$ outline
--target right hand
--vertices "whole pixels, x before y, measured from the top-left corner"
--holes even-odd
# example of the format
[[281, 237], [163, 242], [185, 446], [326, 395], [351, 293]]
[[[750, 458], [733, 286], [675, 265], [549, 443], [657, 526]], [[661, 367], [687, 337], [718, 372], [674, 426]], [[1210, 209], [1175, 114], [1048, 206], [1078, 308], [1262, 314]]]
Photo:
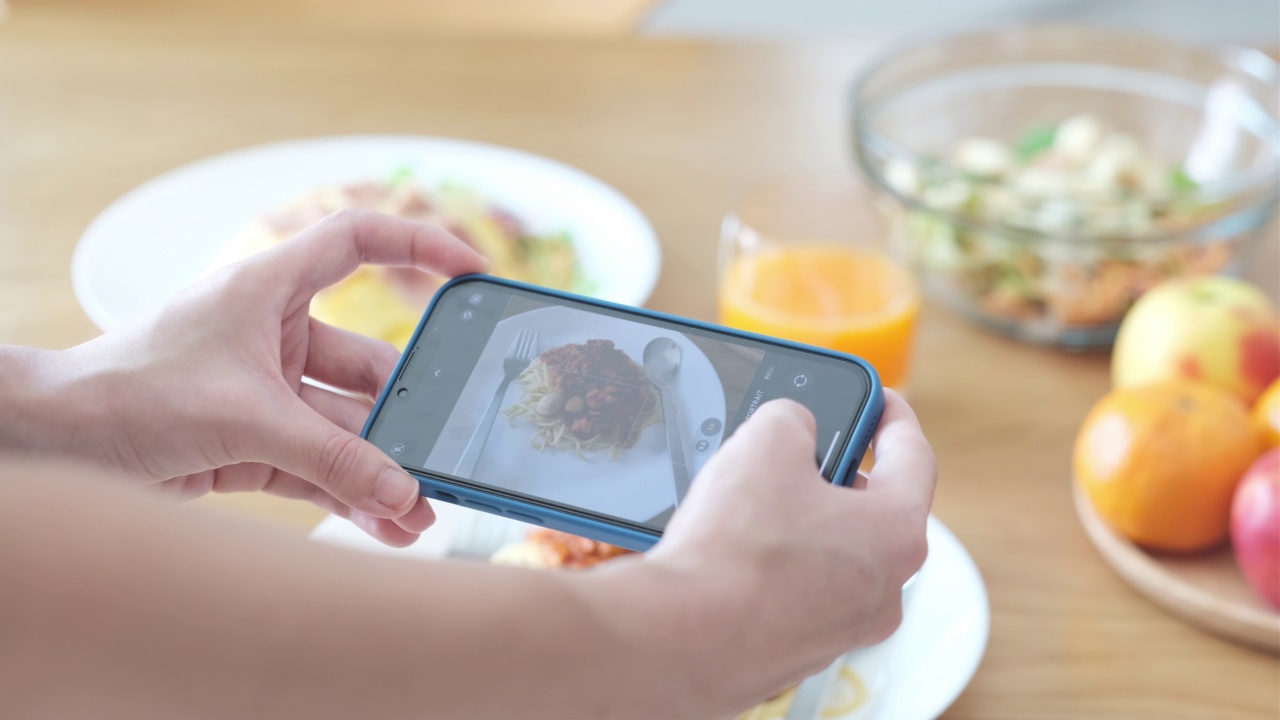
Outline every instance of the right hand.
[[701, 473], [648, 559], [685, 575], [698, 589], [686, 595], [686, 605], [693, 606], [696, 598], [715, 600], [694, 624], [700, 636], [686, 640], [720, 648], [711, 684], [732, 692], [729, 708], [706, 708], [712, 712], [744, 709], [821, 669], [850, 649], [885, 640], [902, 621], [902, 586], [921, 566], [927, 554], [926, 523], [937, 478], [934, 456], [909, 405], [893, 391], [886, 391], [886, 408], [874, 442], [876, 462], [865, 489], [853, 490], [828, 484], [815, 468], [816, 428], [812, 413], [794, 401], [780, 400], [765, 404], [729, 439]]

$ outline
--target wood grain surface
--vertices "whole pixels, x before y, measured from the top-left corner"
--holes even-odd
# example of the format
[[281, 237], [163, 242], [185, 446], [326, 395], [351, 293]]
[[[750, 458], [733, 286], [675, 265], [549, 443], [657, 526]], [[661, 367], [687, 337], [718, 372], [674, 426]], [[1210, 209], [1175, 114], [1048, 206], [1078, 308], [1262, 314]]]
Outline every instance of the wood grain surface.
[[1073, 500], [1082, 525], [1091, 541], [1111, 567], [1135, 588], [1157, 604], [1191, 623], [1228, 639], [1272, 653], [1280, 653], [1280, 613], [1266, 604], [1249, 586], [1239, 568], [1229, 546], [1191, 555], [1148, 552], [1111, 529], [1099, 515], [1077, 483], [1073, 491]]
[[[96, 213], [129, 189], [166, 170], [214, 153], [287, 138], [348, 133], [408, 133], [480, 140], [544, 154], [598, 176], [630, 197], [649, 216], [663, 242], [664, 268], [652, 308], [713, 320], [716, 240], [719, 220], [745, 187], [783, 173], [849, 172], [846, 87], [869, 48], [831, 43], [779, 45], [669, 41], [418, 36], [407, 27], [381, 29], [313, 16], [301, 24], [282, 14], [172, 10], [111, 14], [99, 3], [17, 1], [0, 29], [0, 341], [61, 349], [96, 334], [72, 294], [68, 263], [77, 238]], [[1280, 714], [1280, 668], [1277, 658], [1219, 640], [1161, 611], [1114, 575], [1088, 541], [1072, 508], [1068, 463], [1074, 433], [1085, 412], [1109, 387], [1106, 354], [1073, 355], [1012, 342], [975, 329], [932, 305], [922, 315], [911, 397], [937, 453], [941, 471], [935, 510], [970, 549], [989, 587], [993, 617], [989, 650], [974, 681], [945, 717], [954, 719], [1013, 720], [1072, 718], [1275, 720]], [[1277, 296], [1280, 246], [1273, 231], [1251, 266], [1252, 278]], [[237, 497], [236, 506], [308, 527], [319, 516], [295, 505]]]

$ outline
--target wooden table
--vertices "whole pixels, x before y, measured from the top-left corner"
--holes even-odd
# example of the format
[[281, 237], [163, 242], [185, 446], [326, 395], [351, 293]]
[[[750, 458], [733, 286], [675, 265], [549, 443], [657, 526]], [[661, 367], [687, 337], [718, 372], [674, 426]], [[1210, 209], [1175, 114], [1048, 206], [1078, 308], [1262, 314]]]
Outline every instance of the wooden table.
[[[719, 217], [744, 187], [780, 173], [841, 171], [849, 167], [844, 91], [865, 50], [832, 44], [782, 46], [669, 41], [429, 37], [410, 28], [374, 28], [315, 20], [291, 29], [277, 18], [181, 12], [110, 15], [68, 4], [19, 2], [0, 32], [0, 342], [65, 348], [96, 334], [72, 295], [68, 267], [75, 241], [94, 215], [129, 188], [170, 168], [217, 152], [286, 138], [343, 133], [406, 133], [475, 139], [545, 154], [599, 176], [633, 199], [651, 219], [663, 241], [664, 270], [652, 308], [713, 319], [714, 258]], [[1107, 358], [1028, 347], [977, 331], [939, 308], [927, 309], [920, 335], [912, 397], [941, 462], [936, 512], [970, 548], [989, 586], [993, 619], [989, 650], [975, 680], [945, 717], [1020, 720], [1043, 718], [1275, 718], [1280, 714], [1280, 665], [1275, 658], [1221, 642], [1163, 614], [1114, 577], [1089, 545], [1071, 510], [1068, 476], [1070, 446], [1079, 420], [1108, 386]], [[1276, 294], [1277, 253], [1274, 232], [1254, 268], [1257, 280]], [[253, 502], [247, 506], [310, 527], [317, 515]]]

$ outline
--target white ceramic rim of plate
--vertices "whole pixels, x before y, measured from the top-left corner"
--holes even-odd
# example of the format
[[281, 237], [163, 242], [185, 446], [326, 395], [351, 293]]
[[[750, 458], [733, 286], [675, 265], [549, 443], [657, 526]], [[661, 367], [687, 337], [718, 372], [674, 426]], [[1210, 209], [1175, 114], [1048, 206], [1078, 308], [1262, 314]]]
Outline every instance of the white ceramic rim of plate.
[[[920, 586], [914, 589], [915, 595], [910, 602], [917, 607], [934, 583], [947, 581], [938, 575], [944, 568], [952, 575], [963, 576], [964, 580], [951, 590], [960, 594], [970, 594], [974, 605], [968, 632], [954, 632], [963, 624], [952, 627], [947, 642], [963, 638], [973, 638], [967, 650], [956, 653], [961, 657], [958, 662], [947, 663], [952, 672], [945, 687], [934, 685], [928, 694], [918, 690], [908, 703], [894, 702], [881, 710], [902, 711], [905, 703], [908, 711], [897, 716], [885, 715], [888, 719], [932, 720], [944, 714], [971, 682], [985, 654], [990, 632], [990, 606], [985, 583], [974, 560], [958, 537], [937, 516], [929, 515], [928, 524], [932, 565], [927, 561], [920, 574]], [[913, 612], [909, 606], [903, 621], [892, 642], [910, 642], [913, 631], [932, 618], [918, 608]], [[900, 672], [903, 662], [899, 659], [893, 663], [900, 688], [918, 687], [910, 675], [903, 678]], [[891, 697], [909, 697], [898, 692]]]
[[[416, 158], [431, 150], [453, 153], [470, 153], [489, 162], [510, 162], [531, 172], [543, 174], [596, 199], [596, 207], [614, 214], [621, 225], [631, 228], [635, 253], [616, 274], [629, 282], [619, 292], [594, 293], [604, 299], [628, 305], [642, 305], [648, 300], [658, 280], [661, 266], [661, 249], [651, 224], [639, 208], [619, 191], [598, 178], [558, 161], [522, 150], [465, 140], [428, 136], [367, 134], [326, 136], [288, 140], [245, 147], [199, 159], [160, 174], [131, 189], [100, 212], [82, 234], [72, 258], [72, 284], [77, 298], [87, 315], [100, 328], [108, 331], [143, 313], [123, 313], [103, 300], [93, 278], [96, 256], [117, 237], [117, 227], [135, 221], [131, 218], [174, 184], [197, 182], [201, 177], [222, 171], [227, 167], [276, 154], [283, 155], [303, 151], [330, 152], [355, 144], [401, 146]], [[237, 218], [236, 229], [243, 228], [259, 214], [328, 181], [316, 179], [307, 185], [292, 188], [281, 198], [273, 198], [247, 217]], [[196, 281], [203, 275], [204, 267], [199, 272], [187, 273], [172, 284], [170, 294]], [[563, 225], [575, 214], [565, 211]], [[347, 181], [368, 180], [368, 174]], [[218, 248], [209, 248], [210, 261]], [[228, 242], [235, 231], [224, 237]]]

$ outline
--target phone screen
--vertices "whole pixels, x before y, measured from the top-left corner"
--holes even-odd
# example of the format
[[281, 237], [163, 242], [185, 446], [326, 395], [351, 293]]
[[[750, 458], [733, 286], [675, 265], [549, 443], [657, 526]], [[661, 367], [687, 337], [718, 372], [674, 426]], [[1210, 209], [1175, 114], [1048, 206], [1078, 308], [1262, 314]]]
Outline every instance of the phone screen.
[[408, 470], [538, 504], [660, 532], [702, 467], [727, 438], [766, 401], [787, 396], [808, 406], [818, 421], [816, 464], [829, 481], [871, 390], [868, 373], [856, 363], [771, 343], [476, 279], [452, 285], [438, 299], [367, 437]]

